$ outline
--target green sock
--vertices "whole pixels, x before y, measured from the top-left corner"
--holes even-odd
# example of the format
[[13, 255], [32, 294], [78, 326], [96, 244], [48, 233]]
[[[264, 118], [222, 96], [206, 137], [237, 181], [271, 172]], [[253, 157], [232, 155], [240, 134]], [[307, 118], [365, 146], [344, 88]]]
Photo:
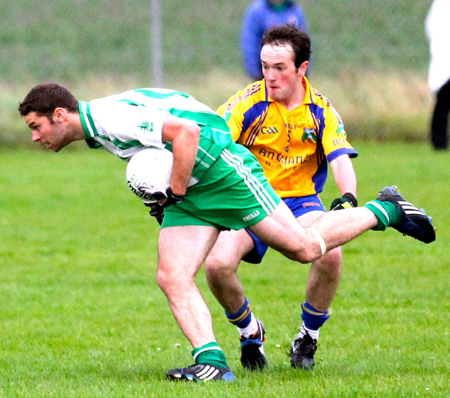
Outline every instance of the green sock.
[[401, 219], [400, 211], [398, 209], [393, 203], [384, 201], [373, 200], [367, 203], [366, 203], [365, 207], [372, 211], [378, 219], [378, 223], [376, 227], [372, 228], [374, 230], [379, 230], [384, 231], [387, 227], [395, 225], [399, 223]]
[[195, 348], [192, 352], [193, 357], [196, 364], [209, 364], [218, 367], [228, 367], [225, 355], [222, 350], [216, 342], [212, 342], [198, 348]]

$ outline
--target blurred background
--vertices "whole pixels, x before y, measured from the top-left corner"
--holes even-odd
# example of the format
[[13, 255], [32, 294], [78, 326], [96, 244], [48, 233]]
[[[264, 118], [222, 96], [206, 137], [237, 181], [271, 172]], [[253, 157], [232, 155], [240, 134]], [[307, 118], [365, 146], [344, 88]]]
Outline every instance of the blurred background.
[[[313, 85], [330, 99], [342, 116], [351, 141], [359, 138], [377, 141], [405, 140], [427, 142], [432, 101], [427, 84], [429, 49], [424, 30], [424, 21], [432, 0], [382, 0], [367, 2], [356, 0], [327, 1], [323, 0], [298, 0], [307, 17], [314, 50], [309, 78]], [[0, 146], [5, 147], [30, 143], [29, 134], [17, 111], [18, 105], [31, 87], [43, 81], [55, 81], [68, 87], [79, 100], [88, 100], [133, 88], [155, 86], [152, 54], [153, 0], [41, 0], [35, 3], [23, 0], [2, 0], [0, 30]], [[252, 0], [200, 0], [190, 1], [160, 0], [163, 87], [186, 91], [215, 109], [233, 93], [252, 81], [244, 73], [240, 44], [240, 35], [244, 11]]]

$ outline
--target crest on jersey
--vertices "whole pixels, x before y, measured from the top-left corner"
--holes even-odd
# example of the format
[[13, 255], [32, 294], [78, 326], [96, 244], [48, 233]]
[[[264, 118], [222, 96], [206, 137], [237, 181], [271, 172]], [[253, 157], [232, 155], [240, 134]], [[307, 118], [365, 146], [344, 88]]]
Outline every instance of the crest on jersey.
[[344, 124], [341, 122], [339, 122], [338, 127], [336, 134], [339, 136], [344, 136], [344, 138], [346, 137], [346, 133], [344, 128]]
[[315, 129], [312, 129], [304, 128], [302, 139], [304, 143], [305, 142], [310, 141], [314, 143], [317, 143], [317, 137]]
[[144, 132], [152, 132], [153, 130], [153, 123], [146, 120], [143, 120], [141, 124], [137, 126], [140, 129]]

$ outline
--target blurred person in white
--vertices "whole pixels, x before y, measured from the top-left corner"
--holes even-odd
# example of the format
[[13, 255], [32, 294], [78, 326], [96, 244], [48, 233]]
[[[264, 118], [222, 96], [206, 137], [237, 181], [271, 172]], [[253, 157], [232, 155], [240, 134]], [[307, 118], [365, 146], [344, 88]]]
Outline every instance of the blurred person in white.
[[450, 0], [434, 0], [425, 21], [425, 25], [427, 37], [430, 43], [430, 61], [428, 79], [430, 89], [436, 99], [431, 122], [431, 142], [435, 150], [444, 150], [448, 149], [448, 126], [450, 107], [450, 5]]

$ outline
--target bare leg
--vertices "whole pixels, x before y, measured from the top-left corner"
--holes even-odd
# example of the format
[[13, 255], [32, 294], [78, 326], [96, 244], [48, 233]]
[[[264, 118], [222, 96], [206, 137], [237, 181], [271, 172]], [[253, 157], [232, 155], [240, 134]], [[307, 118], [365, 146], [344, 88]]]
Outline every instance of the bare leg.
[[246, 230], [221, 232], [216, 243], [205, 261], [205, 268], [208, 281], [211, 290], [219, 302], [228, 314], [229, 321], [237, 326], [240, 334], [241, 356], [241, 365], [250, 370], [264, 369], [268, 364], [262, 347], [265, 333], [264, 326], [252, 313], [245, 296], [243, 287], [237, 275], [237, 270], [242, 258], [254, 248], [254, 240]]
[[325, 240], [328, 250], [341, 246], [359, 236], [364, 232], [373, 228], [378, 225], [378, 220], [372, 211], [365, 207], [358, 207], [356, 208], [339, 210], [327, 213], [310, 226], [318, 232], [319, 232], [323, 239]]
[[245, 302], [244, 289], [236, 273], [242, 258], [254, 248], [253, 238], [244, 230], [238, 231], [231, 231], [221, 232], [217, 241], [207, 258], [205, 262], [205, 270], [209, 286], [214, 295], [226, 312], [231, 314], [235, 313], [241, 309]]
[[217, 239], [219, 231], [213, 227], [203, 226], [182, 226], [163, 228], [160, 233], [159, 244], [159, 261], [157, 275], [157, 282], [167, 297], [171, 309], [181, 329], [194, 348], [200, 347], [216, 340], [213, 331], [210, 312], [195, 283], [195, 278], [201, 265]]
[[326, 213], [315, 222], [309, 228], [305, 229], [300, 226], [292, 216], [292, 214], [284, 203], [280, 203], [276, 210], [267, 217], [250, 228], [253, 232], [271, 247], [279, 251], [287, 257], [303, 263], [310, 263], [322, 256], [322, 251], [317, 236], [313, 231], [317, 231], [324, 241], [326, 246], [327, 251], [344, 244], [352, 240], [364, 232], [376, 226], [378, 221], [375, 215], [368, 209], [364, 207], [355, 208]]
[[[241, 259], [254, 248], [254, 242], [250, 235], [244, 230], [232, 231], [222, 232], [213, 248], [205, 261], [205, 267], [209, 286], [214, 295], [225, 310], [229, 313], [234, 313], [241, 309], [245, 301], [244, 289], [236, 273]], [[328, 310], [336, 293], [340, 279], [341, 267], [341, 248], [331, 250], [321, 257], [313, 261], [307, 287], [306, 297], [309, 303], [315, 308], [321, 311]], [[307, 227], [326, 214], [322, 212], [311, 212], [300, 216], [297, 220], [302, 227]]]
[[341, 271], [341, 248], [335, 248], [326, 253], [325, 255], [316, 260], [312, 263], [310, 273], [307, 284], [306, 293], [306, 299], [309, 304], [321, 312], [325, 312], [329, 309], [334, 298], [340, 281]]
[[[329, 309], [337, 291], [341, 275], [341, 267], [342, 253], [341, 248], [336, 248], [329, 251], [323, 256], [312, 262], [306, 290], [306, 300], [311, 306], [320, 311], [325, 312]], [[304, 227], [308, 227], [318, 219], [327, 213], [314, 211], [305, 214], [297, 218], [297, 222]]]

